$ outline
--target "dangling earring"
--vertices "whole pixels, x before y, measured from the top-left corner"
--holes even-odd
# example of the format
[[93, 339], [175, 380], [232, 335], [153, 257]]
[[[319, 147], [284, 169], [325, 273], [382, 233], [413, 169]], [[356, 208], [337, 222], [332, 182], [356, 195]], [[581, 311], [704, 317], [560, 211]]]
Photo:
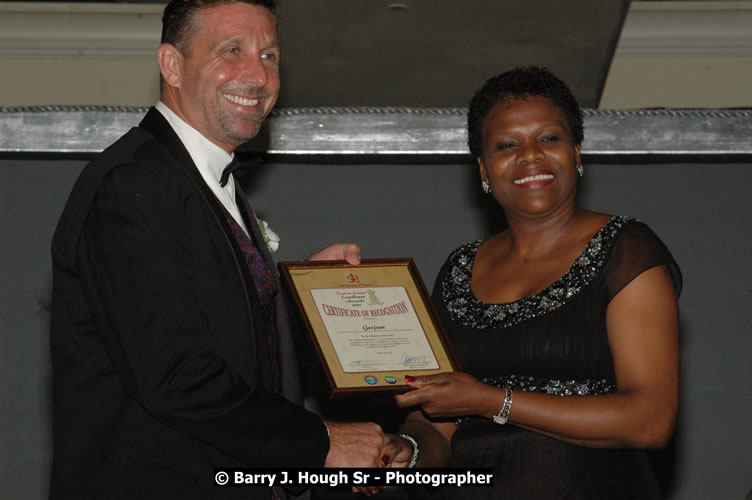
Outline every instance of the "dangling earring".
[[491, 193], [491, 188], [489, 184], [484, 180], [483, 180], [481, 184], [482, 189], [484, 193], [488, 194]]
[[584, 169], [582, 164], [579, 164], [577, 167], [577, 171], [580, 177], [582, 177], [584, 174]]

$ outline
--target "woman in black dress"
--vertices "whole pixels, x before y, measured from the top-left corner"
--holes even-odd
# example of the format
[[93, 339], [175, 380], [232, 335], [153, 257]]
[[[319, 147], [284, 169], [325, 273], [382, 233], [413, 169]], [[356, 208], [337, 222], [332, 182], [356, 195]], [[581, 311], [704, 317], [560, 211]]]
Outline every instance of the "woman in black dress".
[[583, 173], [580, 150], [583, 134], [583, 114], [569, 88], [548, 70], [528, 66], [503, 73], [487, 81], [471, 102], [468, 118], [468, 144], [479, 168], [482, 187], [503, 208], [509, 227], [492, 237], [463, 245], [450, 254], [437, 279], [433, 299], [465, 373], [438, 374], [407, 381], [416, 389], [396, 397], [399, 406], [414, 408], [401, 429], [405, 435], [390, 465], [398, 468], [416, 460], [414, 442], [418, 446], [417, 466], [494, 467], [494, 488], [444, 489], [445, 498], [653, 498], [661, 496], [645, 450], [664, 446], [672, 435], [678, 407], [679, 358], [677, 297], [681, 287], [681, 274], [668, 249], [646, 225], [630, 218], [586, 211], [576, 203], [577, 180]]

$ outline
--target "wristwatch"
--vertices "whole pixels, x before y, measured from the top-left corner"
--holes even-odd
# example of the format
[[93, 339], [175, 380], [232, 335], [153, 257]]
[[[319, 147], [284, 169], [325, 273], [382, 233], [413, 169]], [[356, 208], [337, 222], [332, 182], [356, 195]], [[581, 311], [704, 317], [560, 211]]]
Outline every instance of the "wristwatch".
[[500, 410], [492, 419], [495, 424], [503, 425], [507, 423], [509, 415], [513, 400], [513, 394], [512, 390], [505, 386], [504, 389], [505, 393], [505, 397], [502, 408]]

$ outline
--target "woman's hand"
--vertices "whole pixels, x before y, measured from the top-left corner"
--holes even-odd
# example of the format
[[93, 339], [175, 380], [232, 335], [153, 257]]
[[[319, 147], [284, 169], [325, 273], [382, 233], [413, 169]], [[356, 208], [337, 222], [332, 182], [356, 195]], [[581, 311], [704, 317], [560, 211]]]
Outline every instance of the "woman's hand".
[[417, 389], [407, 393], [396, 396], [395, 400], [400, 407], [420, 406], [427, 415], [433, 418], [441, 418], [477, 415], [490, 418], [497, 413], [504, 400], [504, 392], [496, 388], [483, 383], [468, 374], [460, 372], [453, 372], [434, 375], [406, 378], [407, 384]]
[[395, 468], [405, 468], [409, 463], [413, 454], [413, 447], [411, 443], [399, 436], [392, 434], [386, 434], [387, 444], [385, 449], [385, 453], [382, 457], [382, 461], [386, 467]]
[[[391, 467], [396, 468], [405, 467], [409, 462], [412, 456], [413, 450], [411, 444], [399, 436], [392, 434], [385, 434], [385, 445], [382, 451], [381, 462], [384, 467]], [[371, 496], [376, 494], [386, 488], [382, 486], [353, 486], [351, 490], [355, 493], [361, 493], [367, 496]]]
[[[678, 312], [673, 283], [667, 269], [661, 265], [645, 271], [636, 277], [613, 298], [608, 307], [606, 321], [618, 392], [606, 395], [562, 396], [534, 392], [516, 391], [508, 423], [575, 445], [602, 448], [625, 448], [648, 449], [663, 447], [672, 434], [677, 413], [679, 373]], [[503, 405], [505, 391], [483, 384], [465, 373], [451, 373], [416, 378], [410, 385], [418, 389], [394, 398], [399, 406], [419, 406], [429, 417], [454, 417], [464, 415], [477, 415], [492, 418]]]

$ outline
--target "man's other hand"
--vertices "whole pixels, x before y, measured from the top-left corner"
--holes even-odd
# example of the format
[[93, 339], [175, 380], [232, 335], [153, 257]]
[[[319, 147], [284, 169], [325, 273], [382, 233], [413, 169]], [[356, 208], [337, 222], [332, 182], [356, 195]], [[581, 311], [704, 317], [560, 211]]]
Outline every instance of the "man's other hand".
[[374, 423], [334, 423], [328, 422], [330, 437], [330, 448], [325, 463], [325, 467], [360, 467], [364, 468], [383, 467], [382, 455], [386, 445], [386, 438], [380, 426]]
[[352, 265], [356, 265], [360, 264], [360, 247], [354, 243], [335, 243], [323, 249], [318, 251], [309, 257], [308, 260], [312, 261], [321, 260], [344, 260]]

